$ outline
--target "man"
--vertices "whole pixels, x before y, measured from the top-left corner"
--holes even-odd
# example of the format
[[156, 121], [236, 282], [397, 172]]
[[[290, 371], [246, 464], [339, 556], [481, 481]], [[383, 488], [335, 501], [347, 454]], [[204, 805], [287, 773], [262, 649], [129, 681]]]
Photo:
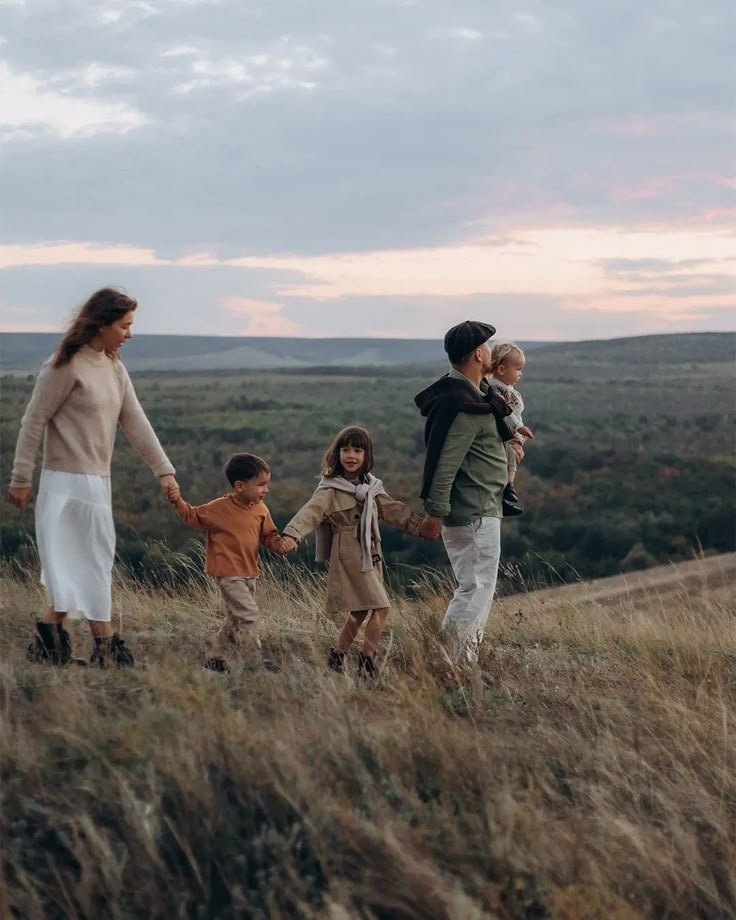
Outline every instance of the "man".
[[[500, 557], [500, 530], [503, 492], [507, 482], [507, 462], [504, 443], [512, 438], [505, 421], [511, 410], [489, 387], [485, 378], [491, 368], [491, 348], [487, 341], [496, 333], [494, 327], [485, 323], [467, 320], [449, 330], [443, 340], [451, 365], [449, 372], [415, 397], [415, 402], [426, 420], [425, 431], [426, 454], [422, 492], [427, 519], [426, 535], [436, 538], [440, 532], [457, 581], [457, 587], [442, 623], [442, 630], [456, 642], [456, 657], [467, 662], [476, 661], [494, 596]], [[523, 448], [518, 444], [519, 459], [523, 458]]]

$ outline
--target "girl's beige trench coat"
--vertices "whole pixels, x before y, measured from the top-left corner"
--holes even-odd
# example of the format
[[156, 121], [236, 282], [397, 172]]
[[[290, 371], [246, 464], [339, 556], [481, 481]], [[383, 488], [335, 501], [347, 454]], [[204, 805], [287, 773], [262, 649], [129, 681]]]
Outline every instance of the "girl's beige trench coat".
[[[373, 542], [371, 549], [374, 565], [372, 571], [362, 572], [362, 554], [359, 536], [359, 526], [363, 503], [357, 501], [353, 494], [330, 488], [320, 488], [286, 526], [283, 533], [299, 541], [325, 521], [330, 527], [332, 534], [327, 590], [326, 612], [373, 610], [391, 606], [383, 581], [382, 553], [380, 543]], [[405, 504], [382, 493], [375, 498], [380, 520], [413, 535], [417, 534], [422, 519]]]

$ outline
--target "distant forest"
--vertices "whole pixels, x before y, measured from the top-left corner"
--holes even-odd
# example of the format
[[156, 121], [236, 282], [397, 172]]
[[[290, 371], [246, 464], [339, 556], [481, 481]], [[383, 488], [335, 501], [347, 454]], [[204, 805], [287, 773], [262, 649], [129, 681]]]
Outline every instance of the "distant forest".
[[[736, 550], [734, 431], [736, 335], [668, 336], [550, 346], [531, 351], [521, 388], [527, 405], [525, 420], [537, 433], [519, 473], [518, 489], [528, 513], [503, 525], [504, 589], [510, 591], [543, 583], [601, 576], [691, 557], [693, 553]], [[315, 487], [321, 457], [334, 432], [347, 423], [363, 424], [372, 431], [376, 446], [376, 471], [392, 495], [422, 510], [418, 495], [423, 459], [423, 426], [412, 397], [446, 368], [440, 364], [417, 366], [174, 373], [145, 372], [133, 375], [138, 394], [175, 466], [186, 499], [200, 504], [227, 491], [221, 465], [233, 451], [248, 450], [264, 456], [272, 466], [273, 480], [269, 505], [278, 524], [283, 526]], [[120, 559], [143, 577], [156, 578], [172, 549], [197, 558], [201, 552], [200, 536], [184, 527], [160, 498], [150, 473], [121, 434], [112, 473]], [[443, 548], [384, 528], [388, 576], [396, 584], [411, 585], [422, 566], [447, 567]], [[33, 385], [32, 375], [2, 378], [2, 468], [7, 484], [19, 422]], [[32, 560], [32, 512], [20, 513], [4, 503], [1, 552], [22, 562]], [[302, 546], [299, 558], [311, 565], [312, 546]]]

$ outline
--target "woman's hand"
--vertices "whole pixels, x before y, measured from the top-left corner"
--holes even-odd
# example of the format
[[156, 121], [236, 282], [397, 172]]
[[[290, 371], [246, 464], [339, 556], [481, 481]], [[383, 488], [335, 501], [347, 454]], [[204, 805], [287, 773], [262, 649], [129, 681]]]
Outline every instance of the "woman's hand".
[[180, 488], [173, 474], [167, 474], [159, 478], [162, 494], [168, 501], [173, 502], [177, 501], [181, 495]]
[[16, 507], [21, 510], [25, 509], [27, 505], [31, 502], [32, 496], [31, 486], [21, 487], [15, 487], [11, 486], [9, 489], [8, 494], [9, 501]]

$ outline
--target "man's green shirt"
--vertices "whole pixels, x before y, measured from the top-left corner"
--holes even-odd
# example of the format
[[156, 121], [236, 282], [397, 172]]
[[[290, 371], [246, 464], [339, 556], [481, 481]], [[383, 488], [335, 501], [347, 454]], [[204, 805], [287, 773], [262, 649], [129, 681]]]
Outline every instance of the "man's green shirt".
[[[483, 415], [459, 412], [448, 431], [433, 478], [429, 494], [424, 504], [428, 514], [444, 518], [445, 526], [458, 526], [470, 523], [483, 516], [502, 517], [502, 494], [508, 480], [506, 453], [493, 414]], [[452, 367], [448, 376], [465, 380], [468, 385], [475, 388], [474, 384]]]

